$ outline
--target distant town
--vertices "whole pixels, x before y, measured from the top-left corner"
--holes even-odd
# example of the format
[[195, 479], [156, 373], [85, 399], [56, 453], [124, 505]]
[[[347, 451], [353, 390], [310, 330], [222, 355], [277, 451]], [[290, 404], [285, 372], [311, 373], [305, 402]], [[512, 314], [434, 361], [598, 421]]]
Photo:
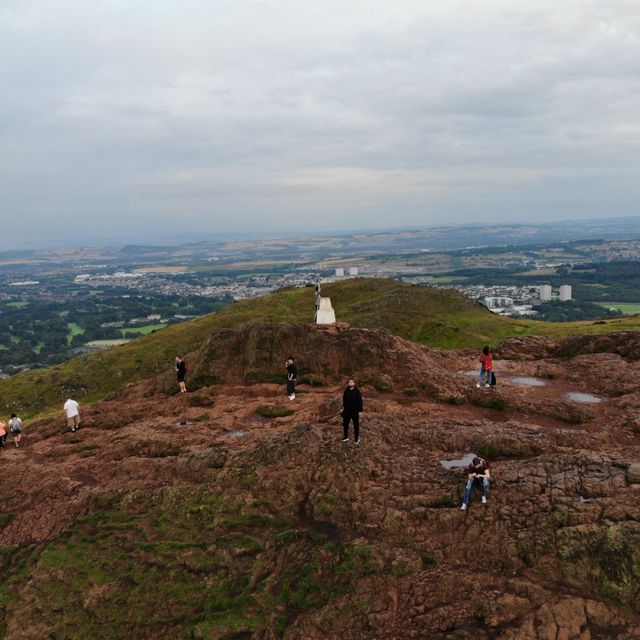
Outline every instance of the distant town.
[[[273, 239], [167, 246], [88, 247], [0, 253], [0, 376], [60, 362], [79, 353], [106, 348], [158, 330], [165, 326], [216, 311], [228, 304], [288, 287], [299, 287], [358, 277], [389, 277], [425, 286], [453, 288], [498, 314], [556, 321], [591, 319], [640, 312], [640, 239], [567, 240], [568, 231], [561, 227], [550, 241], [533, 243], [531, 228], [475, 227], [471, 230], [439, 229], [424, 231]], [[488, 244], [498, 233], [514, 241], [510, 244]], [[472, 237], [483, 244], [465, 244]], [[552, 232], [545, 226], [543, 237]]]

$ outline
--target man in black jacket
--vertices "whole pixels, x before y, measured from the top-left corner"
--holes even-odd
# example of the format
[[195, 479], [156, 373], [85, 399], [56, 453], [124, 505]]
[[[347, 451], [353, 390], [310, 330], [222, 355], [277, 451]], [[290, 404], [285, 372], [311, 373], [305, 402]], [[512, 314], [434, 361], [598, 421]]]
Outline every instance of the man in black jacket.
[[295, 392], [295, 388], [297, 379], [298, 369], [293, 356], [289, 356], [286, 361], [287, 379], [287, 391], [289, 400], [295, 400], [296, 397]]
[[349, 379], [348, 384], [343, 395], [343, 408], [342, 412], [343, 422], [343, 442], [349, 442], [349, 423], [353, 420], [355, 444], [359, 445], [359, 415], [363, 410], [363, 402], [360, 390], [356, 387], [354, 379]]

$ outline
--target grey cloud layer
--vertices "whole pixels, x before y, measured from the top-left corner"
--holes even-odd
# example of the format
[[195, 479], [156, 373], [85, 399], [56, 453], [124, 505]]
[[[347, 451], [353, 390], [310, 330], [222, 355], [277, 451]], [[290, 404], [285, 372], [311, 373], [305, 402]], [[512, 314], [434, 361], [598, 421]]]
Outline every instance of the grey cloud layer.
[[365, 1], [308, 3], [295, 0], [215, 2], [35, 0], [0, 3], [0, 70], [4, 94], [0, 106], [0, 209], [3, 219], [13, 220], [15, 242], [30, 233], [94, 235], [114, 228], [170, 230], [177, 226], [208, 230], [281, 229], [293, 221], [304, 228], [509, 219], [522, 220], [637, 214], [640, 134], [640, 10], [633, 1], [434, 1]]

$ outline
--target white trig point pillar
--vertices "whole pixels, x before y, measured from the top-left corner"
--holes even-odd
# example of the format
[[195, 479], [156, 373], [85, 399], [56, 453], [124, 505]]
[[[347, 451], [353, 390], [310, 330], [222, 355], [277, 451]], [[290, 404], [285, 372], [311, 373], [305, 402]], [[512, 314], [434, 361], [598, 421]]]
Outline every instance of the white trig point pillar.
[[321, 325], [328, 325], [336, 323], [336, 319], [334, 310], [333, 310], [330, 298], [326, 297], [321, 297], [319, 307], [317, 313], [316, 320], [316, 324]]

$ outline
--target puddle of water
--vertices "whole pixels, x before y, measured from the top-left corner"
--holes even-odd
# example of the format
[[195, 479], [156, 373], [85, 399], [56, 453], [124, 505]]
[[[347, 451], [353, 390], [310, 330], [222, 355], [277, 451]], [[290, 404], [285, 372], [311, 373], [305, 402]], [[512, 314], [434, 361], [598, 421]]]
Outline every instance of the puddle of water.
[[227, 436], [237, 438], [242, 437], [246, 435], [246, 432], [242, 431], [231, 431], [226, 434]]
[[547, 383], [544, 381], [534, 377], [523, 376], [519, 377], [510, 377], [510, 382], [517, 385], [521, 385], [537, 387], [544, 387]]
[[461, 459], [446, 460], [440, 460], [440, 464], [446, 469], [449, 470], [453, 468], [459, 468], [466, 467], [471, 464], [476, 455], [475, 453], [465, 454]]
[[568, 392], [564, 395], [570, 400], [578, 403], [593, 404], [602, 403], [603, 399], [597, 396], [591, 394], [579, 392]]
[[457, 372], [457, 373], [468, 376], [477, 378], [479, 375], [479, 369], [477, 370], [462, 370]]

